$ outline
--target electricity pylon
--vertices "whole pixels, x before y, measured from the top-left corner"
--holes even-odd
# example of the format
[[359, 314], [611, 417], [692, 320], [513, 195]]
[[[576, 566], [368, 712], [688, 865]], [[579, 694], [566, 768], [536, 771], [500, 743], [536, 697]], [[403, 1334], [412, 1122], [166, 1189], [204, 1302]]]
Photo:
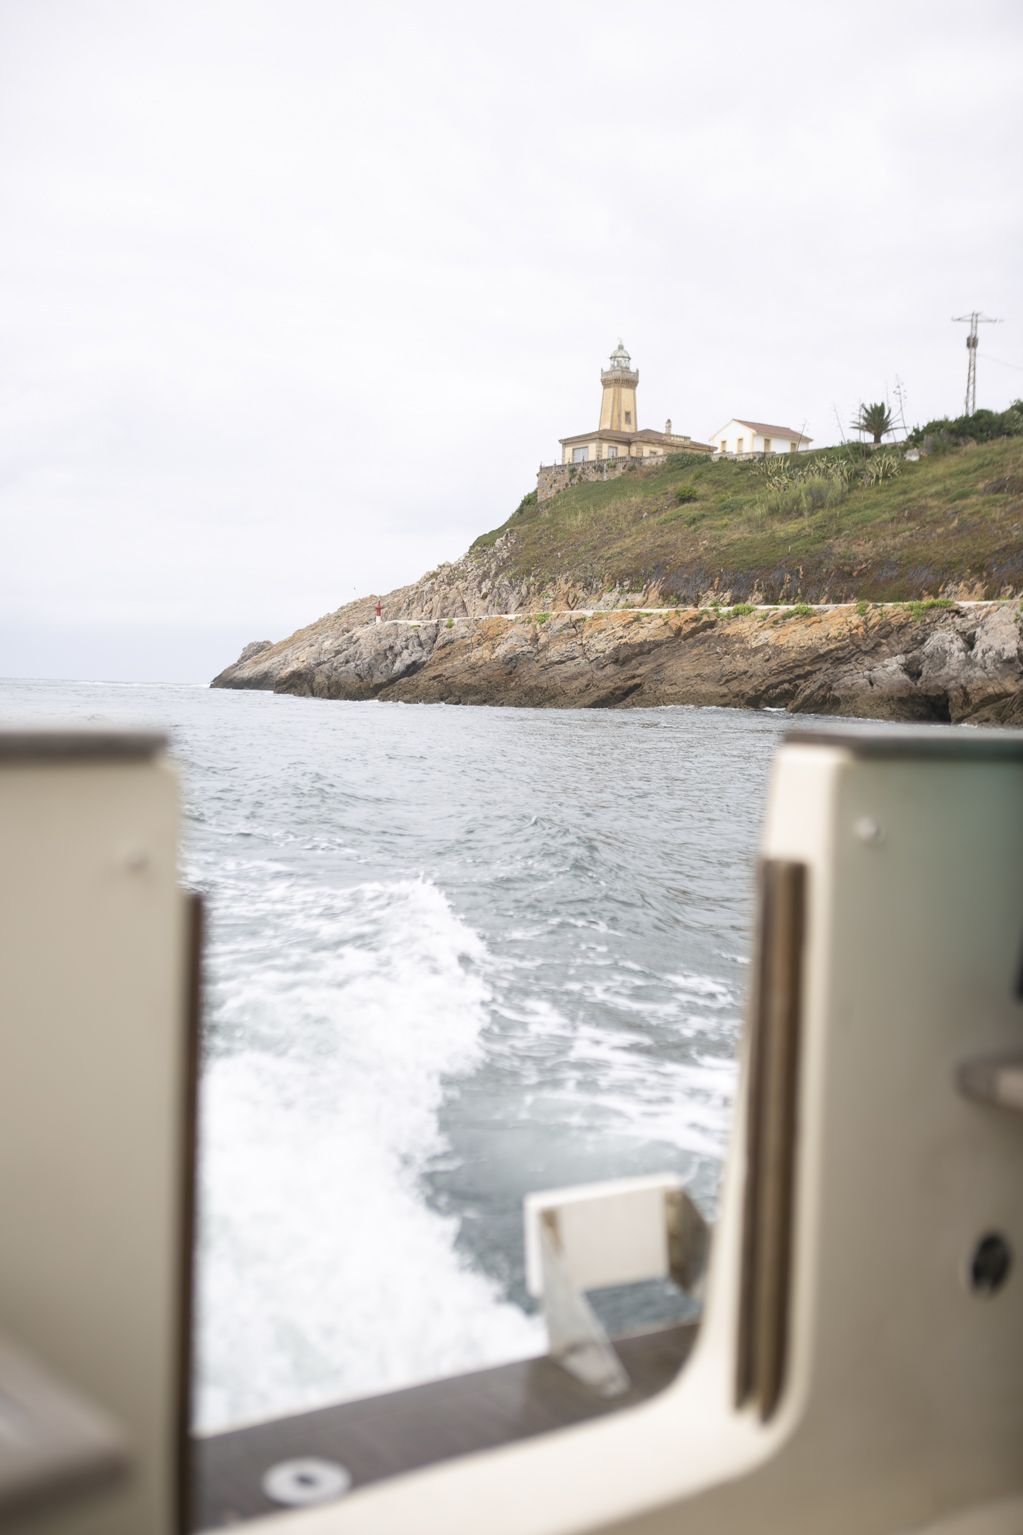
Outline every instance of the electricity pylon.
[[966, 342], [968, 353], [968, 370], [964, 414], [968, 416], [976, 412], [976, 359], [978, 343], [978, 323], [1000, 323], [999, 319], [983, 316], [979, 311], [974, 311], [969, 314], [953, 318], [953, 323], [969, 323], [970, 329]]

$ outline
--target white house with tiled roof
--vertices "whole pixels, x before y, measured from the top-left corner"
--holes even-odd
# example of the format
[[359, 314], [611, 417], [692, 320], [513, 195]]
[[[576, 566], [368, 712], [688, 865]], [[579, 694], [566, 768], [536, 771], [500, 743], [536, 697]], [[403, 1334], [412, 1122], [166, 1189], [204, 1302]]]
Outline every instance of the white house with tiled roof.
[[792, 453], [808, 449], [813, 439], [790, 427], [735, 418], [710, 436], [716, 456], [753, 456], [774, 453]]

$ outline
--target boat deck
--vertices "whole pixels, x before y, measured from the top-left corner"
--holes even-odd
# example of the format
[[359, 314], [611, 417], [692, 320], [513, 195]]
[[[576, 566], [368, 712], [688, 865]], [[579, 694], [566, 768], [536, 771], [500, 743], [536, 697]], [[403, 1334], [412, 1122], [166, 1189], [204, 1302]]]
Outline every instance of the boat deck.
[[193, 1505], [191, 1527], [195, 1530], [222, 1529], [247, 1518], [282, 1510], [262, 1490], [266, 1472], [281, 1461], [311, 1457], [341, 1463], [351, 1476], [353, 1488], [432, 1463], [527, 1438], [604, 1415], [653, 1396], [673, 1381], [692, 1347], [697, 1327], [692, 1323], [616, 1340], [616, 1347], [632, 1382], [629, 1392], [609, 1400], [598, 1396], [545, 1356], [199, 1438], [193, 1442]]

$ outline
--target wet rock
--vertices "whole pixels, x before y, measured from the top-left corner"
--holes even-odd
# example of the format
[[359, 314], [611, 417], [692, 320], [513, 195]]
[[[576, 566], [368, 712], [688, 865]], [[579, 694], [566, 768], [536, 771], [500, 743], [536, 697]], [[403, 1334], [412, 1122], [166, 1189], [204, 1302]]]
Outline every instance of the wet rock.
[[883, 719], [1023, 723], [1023, 664], [1018, 603], [997, 606], [915, 612], [908, 608], [873, 609], [863, 616], [848, 608], [798, 615], [775, 613], [729, 617], [705, 609], [652, 614], [619, 611], [553, 614], [549, 619], [480, 617], [344, 627], [348, 620], [324, 619], [277, 645], [253, 651], [215, 679], [220, 687], [260, 687], [315, 697], [558, 707], [610, 707], [682, 704], [787, 708], [791, 711]]

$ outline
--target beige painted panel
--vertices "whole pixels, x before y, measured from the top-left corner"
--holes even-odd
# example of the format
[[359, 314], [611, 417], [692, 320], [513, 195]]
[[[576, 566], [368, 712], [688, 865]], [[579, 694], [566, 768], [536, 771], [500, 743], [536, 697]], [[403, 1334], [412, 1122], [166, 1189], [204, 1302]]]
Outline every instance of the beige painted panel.
[[159, 757], [151, 760], [0, 762], [0, 844], [4, 849], [0, 902], [4, 955], [0, 984], [4, 1063], [0, 1084], [0, 1327], [87, 1399], [99, 1404], [127, 1434], [131, 1471], [108, 1491], [81, 1497], [74, 1507], [26, 1520], [19, 1528], [52, 1535], [167, 1535], [174, 1527], [177, 1419], [182, 1307], [182, 1202], [184, 1185], [185, 907], [176, 881], [178, 793], [170, 767]]

